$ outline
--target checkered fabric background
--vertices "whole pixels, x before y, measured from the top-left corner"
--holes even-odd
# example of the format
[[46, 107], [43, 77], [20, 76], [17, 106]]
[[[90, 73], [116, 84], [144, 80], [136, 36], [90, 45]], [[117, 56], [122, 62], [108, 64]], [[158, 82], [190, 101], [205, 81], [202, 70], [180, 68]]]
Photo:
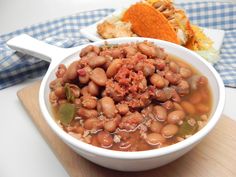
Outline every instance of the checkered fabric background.
[[[46, 62], [36, 58], [16, 52], [6, 46], [6, 42], [13, 37], [23, 33], [25, 33], [38, 39], [57, 46], [68, 48], [76, 46], [90, 42], [80, 34], [80, 29], [94, 23], [114, 11], [114, 9], [98, 9], [100, 10], [89, 11], [85, 12], [38, 24], [0, 36], [0, 89], [2, 89], [21, 82], [29, 78], [33, 78], [45, 74], [49, 64]], [[214, 66], [221, 76], [226, 86], [231, 87], [236, 87], [236, 4], [215, 2], [194, 2], [190, 3], [183, 3], [178, 5], [186, 10], [190, 18], [192, 23], [200, 26], [218, 29], [222, 29], [226, 31], [226, 33], [221, 51], [221, 59]]]

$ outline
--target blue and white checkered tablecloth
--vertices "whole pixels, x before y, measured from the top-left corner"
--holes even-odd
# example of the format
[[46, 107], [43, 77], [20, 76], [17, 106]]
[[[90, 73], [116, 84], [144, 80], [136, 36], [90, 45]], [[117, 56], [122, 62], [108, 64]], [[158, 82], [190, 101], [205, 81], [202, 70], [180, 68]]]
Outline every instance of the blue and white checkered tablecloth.
[[[51, 44], [67, 48], [76, 46], [90, 42], [80, 34], [80, 29], [94, 23], [114, 11], [114, 9], [100, 9], [98, 10], [88, 11], [54, 20], [34, 25], [0, 36], [0, 89], [2, 89], [21, 82], [29, 78], [33, 78], [44, 74], [47, 69], [49, 64], [46, 62], [36, 58], [16, 52], [6, 46], [6, 42], [13, 37], [23, 33], [28, 34], [33, 37]], [[179, 4], [182, 8], [186, 10], [190, 18], [192, 23], [203, 27], [207, 27], [217, 29], [222, 29], [226, 32], [223, 45], [221, 51], [221, 59], [214, 66], [221, 76], [224, 82], [225, 86], [232, 87], [236, 87], [236, 4], [217, 2], [191, 2]]]

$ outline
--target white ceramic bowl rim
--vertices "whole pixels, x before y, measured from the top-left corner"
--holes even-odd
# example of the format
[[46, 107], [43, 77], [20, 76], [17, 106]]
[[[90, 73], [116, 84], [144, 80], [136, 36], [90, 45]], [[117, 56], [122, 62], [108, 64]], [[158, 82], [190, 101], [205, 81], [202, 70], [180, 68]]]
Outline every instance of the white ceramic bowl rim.
[[225, 98], [225, 94], [224, 85], [219, 75], [213, 67], [204, 59], [197, 54], [181, 46], [168, 42], [154, 39], [134, 37], [130, 38], [124, 37], [126, 38], [109, 39], [109, 40], [100, 41], [92, 43], [94, 45], [102, 45], [106, 41], [109, 43], [119, 42], [120, 43], [125, 43], [148, 40], [148, 41], [155, 42], [166, 44], [164, 45], [174, 47], [185, 52], [191, 53], [193, 57], [199, 60], [205, 65], [206, 65], [213, 74], [217, 83], [218, 88], [220, 96], [214, 113], [213, 113], [211, 118], [208, 122], [206, 126], [192, 136], [181, 142], [165, 147], [158, 149], [148, 150], [144, 151], [126, 152], [110, 150], [98, 147], [88, 144], [76, 139], [61, 129], [54, 120], [49, 113], [47, 109], [45, 100], [44, 99], [44, 95], [45, 87], [47, 87], [46, 83], [51, 73], [47, 73], [44, 78], [42, 82], [40, 87], [39, 98], [39, 102], [41, 111], [45, 119], [48, 124], [54, 131], [57, 135], [68, 143], [92, 155], [97, 155], [106, 157], [110, 158], [125, 159], [139, 159], [154, 158], [158, 156], [162, 156], [173, 152], [178, 151], [196, 142], [197, 142], [211, 131], [219, 119], [223, 110]]

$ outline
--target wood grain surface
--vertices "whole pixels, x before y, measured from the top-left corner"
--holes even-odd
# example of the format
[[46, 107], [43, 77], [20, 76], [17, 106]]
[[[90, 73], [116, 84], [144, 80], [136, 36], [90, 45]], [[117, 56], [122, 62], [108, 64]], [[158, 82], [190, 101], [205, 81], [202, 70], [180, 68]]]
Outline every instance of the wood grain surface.
[[40, 82], [34, 84], [19, 91], [18, 96], [29, 115], [44, 138], [58, 159], [62, 164], [67, 172], [72, 177], [128, 177], [132, 176], [139, 177], [145, 176], [146, 177], [236, 177], [236, 122], [223, 115], [214, 129], [201, 143], [188, 153], [174, 162], [159, 168], [153, 170], [142, 172], [121, 172], [103, 168], [88, 161], [78, 155], [57, 137], [48, 126], [42, 117], [39, 109], [38, 100], [38, 94]]

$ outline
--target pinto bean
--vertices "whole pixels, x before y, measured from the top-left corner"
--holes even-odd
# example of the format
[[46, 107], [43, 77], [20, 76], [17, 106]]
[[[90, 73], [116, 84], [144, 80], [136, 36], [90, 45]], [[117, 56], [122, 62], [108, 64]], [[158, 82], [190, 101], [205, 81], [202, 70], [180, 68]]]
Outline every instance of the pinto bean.
[[106, 63], [106, 58], [102, 56], [97, 56], [90, 58], [88, 61], [88, 65], [92, 68], [98, 67], [101, 66]]
[[151, 145], [159, 145], [165, 142], [166, 140], [161, 134], [157, 133], [152, 133], [148, 134], [146, 138], [146, 142]]
[[155, 99], [161, 102], [164, 102], [168, 100], [167, 93], [166, 95], [165, 91], [161, 90], [156, 90], [155, 93]]
[[172, 100], [175, 102], [180, 102], [181, 100], [181, 99], [179, 95], [176, 91], [177, 90], [173, 90], [172, 96]]
[[90, 93], [88, 89], [88, 86], [86, 86], [82, 88], [80, 92], [83, 96], [88, 95], [90, 95]]
[[189, 68], [189, 64], [185, 62], [180, 60], [176, 60], [175, 62], [182, 68], [182, 67], [185, 68]]
[[160, 89], [164, 87], [165, 86], [165, 82], [163, 77], [157, 74], [153, 74], [150, 78], [150, 82], [156, 87]]
[[147, 82], [146, 78], [143, 78], [138, 85], [138, 88], [143, 91], [147, 88]]
[[177, 134], [178, 130], [178, 126], [174, 124], [168, 124], [164, 126], [161, 131], [162, 136], [166, 138], [170, 138]]
[[156, 121], [153, 121], [150, 126], [150, 129], [151, 131], [156, 133], [160, 133], [162, 128], [163, 128], [163, 126], [160, 122]]
[[50, 82], [49, 86], [51, 90], [56, 90], [54, 89], [58, 87], [58, 85], [63, 85], [64, 82], [62, 78], [56, 78], [56, 79]]
[[121, 49], [117, 48], [113, 48], [115, 49], [112, 49], [111, 55], [114, 59], [119, 58], [120, 58], [124, 55], [121, 54], [123, 53]]
[[93, 51], [97, 54], [101, 53], [100, 52], [100, 48], [97, 46], [93, 46]]
[[169, 64], [170, 70], [175, 73], [179, 73], [180, 69], [179, 65], [175, 62], [173, 61], [172, 60]]
[[199, 103], [196, 105], [196, 109], [199, 113], [203, 114], [204, 113], [208, 113], [210, 110], [209, 106], [206, 105], [201, 103]]
[[168, 87], [170, 82], [168, 80], [164, 79], [165, 85], [165, 87]]
[[194, 75], [188, 79], [189, 82], [192, 90], [196, 90], [200, 88], [202, 88], [206, 86], [208, 82], [207, 78], [204, 76], [196, 75]]
[[93, 70], [88, 66], [85, 67], [81, 69], [77, 70], [78, 76], [79, 74], [79, 79], [80, 83], [85, 84], [89, 81], [90, 77], [90, 72]]
[[92, 51], [88, 53], [87, 52], [86, 56], [81, 57], [80, 62], [83, 66], [86, 66], [87, 65], [89, 60], [94, 57], [99, 56], [94, 52]]
[[202, 101], [202, 97], [201, 93], [197, 92], [195, 92], [190, 96], [189, 101], [193, 104], [197, 104], [201, 102]]
[[115, 131], [117, 127], [117, 123], [113, 120], [110, 120], [104, 123], [104, 130], [108, 131], [109, 132], [114, 132]]
[[175, 85], [176, 84], [177, 84], [180, 79], [180, 76], [179, 75], [174, 73], [170, 71], [167, 71], [165, 74], [165, 79], [167, 79], [170, 83]]
[[190, 88], [189, 83], [185, 80], [180, 80], [180, 82], [178, 84], [176, 89], [177, 93], [181, 95], [181, 96], [189, 94], [190, 90]]
[[80, 62], [81, 64], [86, 65], [88, 62], [89, 58], [87, 56], [83, 56], [82, 58], [81, 56]]
[[197, 83], [199, 88], [207, 85], [208, 81], [208, 79], [204, 76], [200, 76], [200, 77]]
[[97, 98], [89, 95], [88, 95], [81, 97], [82, 102], [81, 102], [83, 107], [87, 108], [88, 109], [92, 109], [96, 108], [97, 104]]
[[156, 119], [160, 121], [165, 121], [167, 117], [167, 110], [161, 106], [157, 106], [159, 105], [153, 107], [153, 113]]
[[185, 112], [191, 115], [196, 113], [196, 110], [193, 104], [187, 101], [183, 101], [180, 103], [183, 108]]
[[58, 70], [56, 72], [56, 77], [58, 78], [62, 78], [66, 72], [67, 70], [66, 66], [64, 64], [60, 64], [58, 67]]
[[101, 98], [100, 101], [101, 106], [102, 110], [102, 111], [106, 117], [111, 118], [113, 118], [117, 112], [117, 110], [114, 102], [112, 98], [110, 97], [106, 97], [108, 96]]
[[99, 143], [97, 139], [97, 136], [92, 136], [91, 141], [91, 145], [98, 147], [99, 147]]
[[96, 53], [92, 51], [92, 52], [87, 53], [86, 58], [87, 56], [87, 62], [94, 57], [97, 57], [98, 56], [97, 53]]
[[84, 128], [88, 130], [97, 129], [98, 129], [102, 128], [102, 124], [101, 124], [99, 119], [97, 118], [89, 118], [85, 120], [84, 124]]
[[146, 65], [148, 64], [145, 64], [142, 70], [143, 73], [145, 77], [150, 76], [155, 72], [155, 66], [150, 64]]
[[129, 108], [127, 104], [117, 104], [116, 107], [118, 110], [119, 114], [124, 115], [129, 111]]
[[91, 71], [90, 78], [93, 82], [100, 86], [105, 86], [107, 81], [107, 77], [105, 71], [101, 68], [95, 68], [95, 69]]
[[191, 88], [191, 90], [197, 90], [197, 82], [200, 76], [198, 75], [195, 75], [191, 76], [188, 80], [190, 84]]
[[96, 110], [88, 109], [81, 107], [83, 108], [78, 109], [77, 114], [84, 119], [94, 118], [98, 116], [98, 112]]
[[164, 60], [166, 59], [168, 55], [163, 51], [165, 50], [159, 47], [156, 47], [157, 57], [158, 58]]
[[56, 95], [54, 91], [51, 91], [49, 95], [49, 100], [52, 105], [55, 106], [59, 103], [56, 102], [58, 101], [58, 97]]
[[70, 80], [74, 80], [77, 76], [77, 70], [79, 66], [78, 63], [78, 61], [75, 61], [71, 63], [68, 68], [63, 77], [64, 82], [65, 81]]
[[175, 110], [179, 110], [184, 111], [184, 110], [180, 104], [179, 103], [173, 102], [174, 108]]
[[92, 81], [91, 80], [88, 84], [88, 91], [91, 95], [95, 96], [99, 95], [99, 86]]
[[142, 62], [138, 62], [134, 67], [135, 71], [139, 71], [142, 70], [144, 63]]
[[66, 96], [65, 92], [65, 88], [60, 86], [61, 87], [58, 87], [54, 90], [55, 94], [58, 98], [65, 98]]
[[136, 128], [139, 123], [141, 123], [141, 122], [143, 119], [142, 115], [138, 112], [137, 111], [133, 113], [130, 112], [130, 114], [128, 113], [124, 116], [123, 117], [120, 124], [119, 125], [119, 126], [121, 129], [132, 130]]
[[104, 68], [106, 71], [107, 69], [110, 65], [112, 63], [112, 59], [110, 57], [106, 57], [106, 61], [104, 65], [101, 67]]
[[75, 98], [78, 98], [80, 95], [80, 89], [77, 85], [73, 84], [69, 84], [69, 87]]
[[174, 106], [172, 102], [173, 101], [167, 100], [169, 101], [165, 101], [165, 102], [161, 104], [165, 109], [169, 110], [173, 108]]
[[164, 89], [163, 87], [164, 94], [165, 92], [166, 97], [168, 100], [172, 98], [175, 93], [176, 92], [174, 88], [170, 87], [165, 87]]
[[189, 69], [185, 67], [181, 67], [179, 71], [180, 74], [182, 78], [186, 79], [190, 77], [191, 77], [192, 73], [193, 72]]
[[175, 110], [177, 111], [173, 111], [168, 114], [168, 118], [167, 119], [168, 123], [175, 124], [177, 124], [184, 119], [185, 115], [185, 112], [180, 110]]
[[[115, 91], [115, 88], [111, 88], [107, 90], [104, 90], [101, 95], [102, 97], [106, 96], [110, 96], [115, 102], [119, 102], [123, 100], [124, 98], [124, 96], [118, 93], [116, 89]], [[128, 96], [127, 95], [126, 99], [130, 98]]]
[[87, 46], [81, 50], [80, 55], [80, 57], [82, 57], [86, 55], [93, 50], [94, 46], [93, 48], [93, 45], [89, 45]]
[[158, 70], [163, 70], [165, 68], [166, 64], [164, 60], [160, 59], [156, 59], [155, 65]]
[[205, 102], [209, 101], [210, 97], [209, 89], [208, 91], [207, 89], [203, 87], [204, 88], [200, 88], [198, 91], [201, 95], [201, 102]]
[[71, 131], [76, 133], [79, 134], [83, 134], [84, 132], [84, 128], [81, 126], [75, 126], [77, 127], [73, 127]]
[[153, 105], [151, 104], [149, 105], [143, 109], [142, 110], [141, 112], [144, 117], [148, 117], [149, 118], [151, 114], [151, 117], [155, 118], [154, 117], [153, 113], [152, 115]]
[[114, 59], [116, 60], [113, 60], [107, 69], [106, 74], [108, 78], [110, 78], [116, 74], [122, 65], [122, 60], [118, 59]]
[[112, 138], [111, 134], [106, 131], [100, 131], [97, 135], [97, 139], [101, 146], [105, 148], [107, 148], [111, 146], [112, 146], [113, 142], [113, 138]]
[[155, 71], [155, 66], [153, 65], [141, 62], [137, 63], [137, 65], [133, 68], [137, 71], [142, 71], [145, 77], [152, 75]]
[[126, 55], [127, 58], [133, 56], [137, 53], [137, 49], [131, 46], [126, 46], [128, 47], [124, 47], [123, 50]]
[[121, 121], [122, 118], [120, 114], [116, 114], [115, 118], [113, 119], [112, 120], [118, 125]]
[[156, 57], [157, 56], [157, 52], [155, 46], [151, 46], [145, 43], [140, 43], [136, 46], [138, 46], [138, 48], [141, 52], [142, 53], [147, 56], [152, 57]]

